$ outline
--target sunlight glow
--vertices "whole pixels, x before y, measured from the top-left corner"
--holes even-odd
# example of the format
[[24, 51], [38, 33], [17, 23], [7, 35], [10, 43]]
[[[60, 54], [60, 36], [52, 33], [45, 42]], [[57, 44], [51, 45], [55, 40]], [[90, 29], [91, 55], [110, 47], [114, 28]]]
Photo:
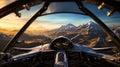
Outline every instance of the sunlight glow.
[[0, 0], [0, 8], [1, 8], [5, 6], [10, 3], [14, 2], [16, 0]]

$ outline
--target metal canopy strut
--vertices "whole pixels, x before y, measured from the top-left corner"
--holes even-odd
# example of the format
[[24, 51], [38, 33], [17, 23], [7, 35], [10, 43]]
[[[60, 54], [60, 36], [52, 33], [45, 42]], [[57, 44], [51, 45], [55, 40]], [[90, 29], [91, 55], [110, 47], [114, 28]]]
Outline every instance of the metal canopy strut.
[[30, 20], [28, 20], [28, 21], [22, 28], [15, 36], [3, 49], [2, 51], [4, 52], [8, 52], [6, 51], [12, 47], [14, 47], [14, 46], [18, 40], [22, 33], [23, 35], [24, 32], [30, 25], [38, 16], [42, 15], [42, 13], [44, 13], [47, 9], [50, 3], [49, 1], [46, 1], [44, 5], [40, 10], [35, 13], [36, 14], [32, 16]]
[[76, 1], [77, 6], [78, 4], [79, 9], [83, 11], [84, 13], [88, 15], [95, 21], [97, 22], [95, 23], [98, 23], [104, 31], [105, 32], [109, 35], [110, 35], [112, 39], [115, 43], [115, 47], [116, 45], [120, 53], [120, 41], [117, 40], [120, 40], [107, 26], [97, 17], [90, 11], [85, 7], [84, 6], [81, 1]]

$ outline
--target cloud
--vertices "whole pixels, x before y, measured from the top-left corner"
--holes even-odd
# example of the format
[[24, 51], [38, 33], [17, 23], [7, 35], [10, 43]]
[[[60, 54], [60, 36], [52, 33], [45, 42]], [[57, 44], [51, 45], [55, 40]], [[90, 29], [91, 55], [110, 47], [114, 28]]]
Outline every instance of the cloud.
[[25, 23], [27, 21], [17, 17], [16, 16], [14, 13], [11, 14], [10, 14], [1, 19], [0, 20], [0, 27], [3, 28], [19, 28], [23, 26]]
[[[9, 31], [9, 29], [14, 30], [16, 30], [17, 28], [17, 30], [21, 28], [21, 26], [22, 28], [24, 24], [25, 26], [25, 24], [29, 19], [28, 18], [24, 18], [24, 17], [19, 18], [13, 13], [11, 14], [10, 14], [1, 19], [0, 20], [0, 28], [8, 29]], [[29, 30], [32, 29], [33, 31], [33, 29], [37, 30], [35, 29], [41, 30], [45, 30], [54, 28], [58, 25], [55, 26], [55, 23], [54, 25], [47, 22], [41, 21], [35, 21], [30, 25]]]

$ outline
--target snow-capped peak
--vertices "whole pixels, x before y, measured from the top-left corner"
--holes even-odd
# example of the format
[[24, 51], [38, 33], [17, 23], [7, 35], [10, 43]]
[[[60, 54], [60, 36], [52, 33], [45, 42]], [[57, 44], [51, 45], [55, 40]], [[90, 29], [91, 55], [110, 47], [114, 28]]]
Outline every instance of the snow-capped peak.
[[76, 26], [72, 24], [67, 24], [66, 27], [71, 28], [75, 28]]
[[68, 29], [76, 28], [76, 26], [70, 23], [69, 24], [61, 26], [61, 28], [65, 30]]
[[95, 23], [91, 21], [87, 23], [88, 26], [92, 25], [96, 25], [96, 23]]

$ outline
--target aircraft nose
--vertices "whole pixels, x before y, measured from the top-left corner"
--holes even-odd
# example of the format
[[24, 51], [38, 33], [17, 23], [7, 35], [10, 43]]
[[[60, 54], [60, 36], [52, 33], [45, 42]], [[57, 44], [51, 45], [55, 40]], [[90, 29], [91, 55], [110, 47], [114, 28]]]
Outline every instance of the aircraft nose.
[[54, 67], [68, 67], [67, 56], [66, 58], [66, 54], [63, 50], [63, 52], [57, 52], [56, 56], [55, 61]]

